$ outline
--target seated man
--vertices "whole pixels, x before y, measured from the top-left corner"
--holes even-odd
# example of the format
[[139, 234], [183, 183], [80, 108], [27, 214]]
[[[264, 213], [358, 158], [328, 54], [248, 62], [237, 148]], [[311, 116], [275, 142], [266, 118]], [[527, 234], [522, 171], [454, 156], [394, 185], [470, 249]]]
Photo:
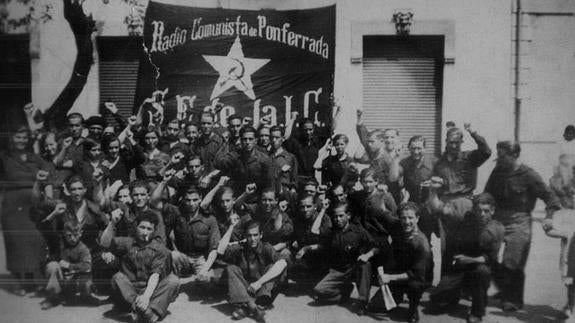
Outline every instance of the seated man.
[[172, 219], [171, 223], [166, 223], [167, 228], [174, 236], [174, 249], [172, 252], [172, 258], [174, 273], [180, 277], [195, 275], [201, 280], [206, 280], [208, 277], [208, 273], [201, 270], [206, 262], [206, 257], [211, 251], [216, 249], [220, 240], [220, 231], [215, 217], [200, 208], [200, 204], [202, 197], [198, 189], [194, 187], [189, 187], [185, 193], [180, 205], [180, 216]]
[[314, 299], [317, 301], [338, 302], [348, 299], [353, 289], [351, 282], [355, 279], [358, 289], [360, 305], [359, 303], [358, 315], [363, 315], [368, 301], [371, 283], [371, 266], [370, 259], [379, 252], [375, 247], [376, 243], [366, 230], [358, 224], [350, 223], [351, 214], [348, 204], [339, 204], [333, 209], [334, 213], [334, 218], [338, 228], [332, 235], [331, 241], [328, 245], [324, 246], [330, 256], [330, 267], [329, 272], [314, 288]]
[[467, 288], [471, 294], [472, 300], [471, 310], [466, 322], [474, 323], [480, 322], [485, 314], [485, 309], [487, 305], [487, 292], [491, 279], [491, 270], [497, 261], [497, 256], [503, 240], [505, 230], [501, 223], [492, 219], [495, 209], [495, 202], [490, 193], [484, 193], [475, 197], [473, 203], [473, 211], [467, 213], [463, 223], [454, 234], [453, 240], [448, 244], [443, 261], [447, 262], [444, 274], [439, 284], [432, 292], [430, 296], [431, 304], [435, 310], [444, 310], [446, 306], [455, 304], [459, 301], [461, 288]]
[[48, 283], [46, 287], [47, 297], [41, 304], [41, 309], [46, 310], [58, 305], [62, 300], [67, 301], [72, 300], [76, 293], [80, 293], [81, 300], [91, 305], [97, 305], [99, 301], [91, 296], [91, 255], [89, 249], [79, 240], [82, 234], [80, 224], [68, 221], [64, 224], [59, 253], [51, 257], [51, 261], [46, 265], [46, 275], [48, 279]]
[[137, 320], [143, 320], [147, 322], [156, 322], [166, 316], [168, 305], [175, 300], [178, 294], [179, 282], [177, 277], [171, 273], [170, 258], [170, 252], [161, 242], [153, 238], [157, 225], [158, 217], [152, 210], [146, 210], [141, 212], [136, 221], [137, 226], [135, 237], [120, 237], [114, 238], [113, 230], [106, 230], [102, 235], [100, 243], [103, 247], [108, 248], [116, 255], [121, 258], [121, 270], [112, 277], [112, 284], [119, 297], [117, 305], [130, 305], [133, 314]]
[[[228, 246], [232, 230], [228, 230], [222, 239], [218, 248], [218, 253], [223, 254], [225, 259], [228, 264], [227, 268], [229, 295], [229, 301], [235, 308], [232, 314], [232, 319], [237, 320], [243, 319], [247, 314], [246, 309], [253, 316], [257, 322], [265, 322], [264, 313], [258, 306], [270, 306], [275, 296], [275, 289], [277, 280], [285, 271], [287, 263], [284, 259], [280, 259], [279, 255], [270, 244], [261, 242], [262, 234], [259, 222], [251, 221], [246, 225], [245, 234], [248, 241], [244, 244], [237, 244]], [[230, 226], [235, 226], [239, 221], [234, 221]]]
[[[394, 299], [397, 304], [402, 302], [404, 294], [407, 294], [409, 301], [409, 312], [408, 322], [419, 322], [418, 308], [421, 297], [426, 288], [431, 285], [433, 272], [432, 261], [432, 253], [428, 240], [420, 231], [417, 224], [419, 219], [417, 205], [412, 202], [407, 202], [400, 205], [399, 210], [401, 228], [400, 233], [394, 236], [391, 246], [392, 250], [391, 256], [388, 260], [388, 264], [385, 268], [385, 273], [379, 276], [380, 282], [384, 284], [388, 284]], [[374, 299], [381, 298], [381, 291], [378, 291]]]

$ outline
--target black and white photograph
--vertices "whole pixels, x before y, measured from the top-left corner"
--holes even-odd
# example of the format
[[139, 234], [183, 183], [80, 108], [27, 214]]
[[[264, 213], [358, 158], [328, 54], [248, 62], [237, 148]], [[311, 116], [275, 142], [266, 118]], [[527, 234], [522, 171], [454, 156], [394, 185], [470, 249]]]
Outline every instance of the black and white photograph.
[[575, 323], [575, 0], [0, 0], [0, 322], [104, 322], [173, 323], [178, 322], [337, 323], [358, 322]]

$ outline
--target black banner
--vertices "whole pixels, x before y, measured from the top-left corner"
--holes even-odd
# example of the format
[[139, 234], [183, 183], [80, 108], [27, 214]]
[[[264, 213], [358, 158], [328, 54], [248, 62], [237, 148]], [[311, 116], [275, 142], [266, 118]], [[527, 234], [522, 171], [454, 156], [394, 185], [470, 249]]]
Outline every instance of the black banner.
[[136, 100], [137, 106], [156, 91], [165, 91], [164, 120], [178, 117], [189, 118], [191, 114], [197, 116], [208, 107], [223, 106], [215, 118], [224, 126], [226, 117], [234, 113], [259, 120], [263, 118], [270, 120], [272, 124], [283, 124], [292, 111], [298, 111], [300, 115], [315, 120], [318, 125], [329, 123], [331, 117], [330, 98], [333, 88], [335, 41], [335, 6], [314, 9], [282, 11], [268, 10], [253, 11], [245, 10], [211, 9], [170, 5], [150, 2], [146, 14], [144, 29], [144, 42], [147, 54], [141, 59]]

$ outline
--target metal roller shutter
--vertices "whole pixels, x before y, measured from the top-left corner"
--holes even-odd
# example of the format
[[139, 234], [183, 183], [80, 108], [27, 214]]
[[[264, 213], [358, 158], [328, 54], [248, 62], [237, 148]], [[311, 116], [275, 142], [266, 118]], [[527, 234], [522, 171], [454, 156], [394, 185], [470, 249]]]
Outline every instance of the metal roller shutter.
[[[141, 37], [99, 37], [98, 42], [98, 47], [100, 56], [99, 69], [100, 91], [100, 100], [101, 104], [109, 100], [115, 102], [121, 114], [126, 117], [132, 115], [134, 101], [138, 75], [139, 59], [142, 50]], [[106, 117], [109, 124], [115, 124], [111, 115], [106, 111], [101, 111]]]
[[423, 135], [426, 139], [428, 152], [438, 153], [441, 146], [439, 140], [441, 120], [440, 109], [442, 60], [436, 56], [442, 56], [443, 40], [440, 36], [436, 39], [427, 37], [423, 39], [411, 38], [383, 37], [365, 37], [364, 42], [363, 75], [363, 98], [365, 122], [369, 129], [384, 128], [395, 128], [399, 130], [402, 144], [406, 145], [411, 137], [415, 135]]

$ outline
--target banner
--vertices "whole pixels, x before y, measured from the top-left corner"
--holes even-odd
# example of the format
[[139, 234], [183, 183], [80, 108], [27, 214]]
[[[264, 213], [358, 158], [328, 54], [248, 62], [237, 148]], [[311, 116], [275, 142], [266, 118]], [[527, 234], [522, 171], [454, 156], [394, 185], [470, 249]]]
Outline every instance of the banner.
[[303, 10], [278, 11], [272, 10], [253, 11], [249, 10], [211, 9], [180, 6], [149, 2], [144, 25], [144, 42], [146, 55], [141, 58], [135, 108], [155, 91], [164, 91], [164, 120], [175, 118], [179, 114], [189, 118], [191, 114], [197, 118], [206, 108], [219, 106], [215, 119], [223, 126], [227, 125], [226, 120], [229, 115], [236, 114], [256, 120], [267, 119], [273, 124], [283, 124], [292, 111], [298, 111], [300, 116], [312, 118], [318, 125], [330, 123], [331, 115], [330, 97], [333, 91], [335, 40], [335, 6]]

